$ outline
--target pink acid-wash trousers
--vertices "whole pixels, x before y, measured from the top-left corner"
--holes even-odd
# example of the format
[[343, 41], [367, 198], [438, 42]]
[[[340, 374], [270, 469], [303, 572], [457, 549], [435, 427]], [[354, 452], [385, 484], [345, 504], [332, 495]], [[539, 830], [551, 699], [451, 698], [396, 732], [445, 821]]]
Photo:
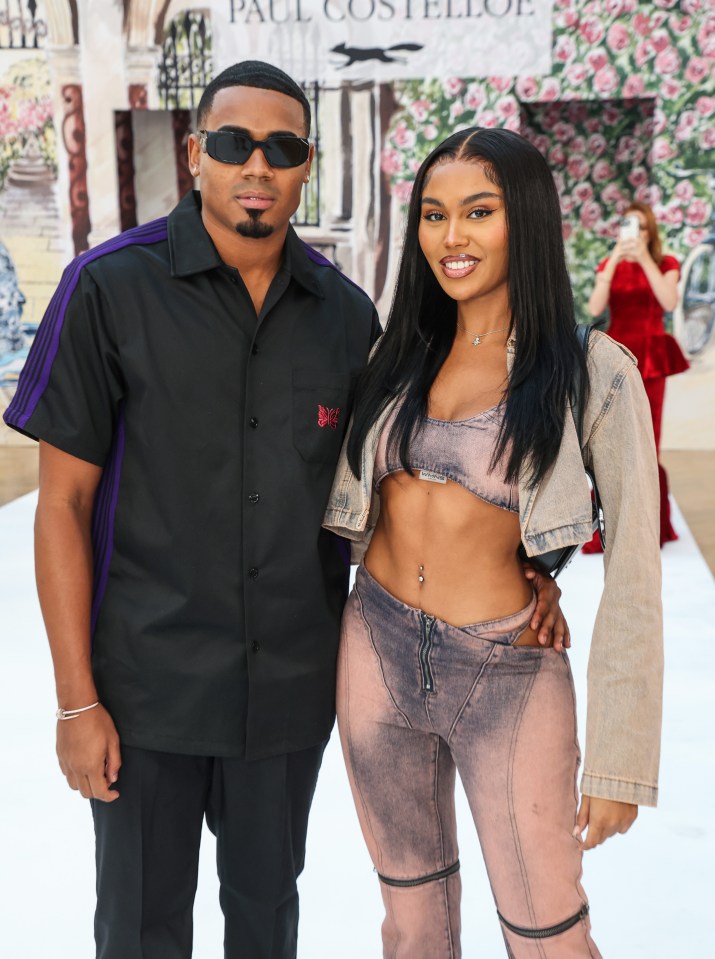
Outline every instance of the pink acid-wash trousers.
[[386, 915], [382, 928], [384, 959], [459, 959], [461, 890], [454, 800], [455, 774], [458, 769], [477, 829], [509, 957], [516, 959], [595, 959], [601, 955], [591, 937], [587, 900], [581, 885], [582, 852], [573, 835], [577, 807], [576, 773], [579, 762], [573, 683], [567, 656], [552, 649], [512, 645], [530, 621], [534, 606], [498, 621], [457, 628], [395, 599], [361, 566], [344, 613], [338, 671], [337, 711], [342, 746], [363, 834], [380, 880]]

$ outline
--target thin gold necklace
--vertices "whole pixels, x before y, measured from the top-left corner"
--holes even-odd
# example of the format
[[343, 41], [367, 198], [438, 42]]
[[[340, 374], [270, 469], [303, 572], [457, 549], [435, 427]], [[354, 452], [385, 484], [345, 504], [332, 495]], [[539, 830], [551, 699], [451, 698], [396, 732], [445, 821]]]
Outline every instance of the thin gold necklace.
[[472, 346], [478, 346], [484, 337], [494, 334], [504, 332], [510, 328], [507, 327], [478, 334], [468, 330], [457, 321], [458, 328], [469, 335], [475, 337], [472, 341]]

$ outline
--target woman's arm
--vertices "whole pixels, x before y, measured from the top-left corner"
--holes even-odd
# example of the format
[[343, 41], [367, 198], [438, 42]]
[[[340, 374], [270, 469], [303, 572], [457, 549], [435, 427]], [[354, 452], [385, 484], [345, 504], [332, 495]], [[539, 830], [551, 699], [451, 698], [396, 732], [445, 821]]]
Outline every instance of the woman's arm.
[[679, 273], [677, 269], [670, 270], [663, 274], [651, 256], [644, 238], [640, 237], [636, 240], [625, 241], [634, 247], [630, 254], [635, 258], [644, 271], [654, 295], [663, 309], [668, 312], [672, 311], [677, 304], [678, 294], [677, 286], [678, 286]]
[[593, 290], [588, 302], [588, 309], [592, 316], [596, 317], [603, 313], [607, 306], [610, 294], [610, 287], [616, 267], [623, 257], [621, 240], [615, 245], [602, 270], [597, 272]]
[[587, 728], [582, 792], [587, 796], [632, 804], [656, 805], [659, 762], [663, 665], [660, 550], [659, 539], [659, 489], [656, 456], [648, 402], [638, 369], [620, 347], [604, 336], [596, 341], [590, 355], [593, 392], [587, 408], [591, 422], [587, 422], [588, 448], [604, 510], [606, 533], [604, 588], [596, 619], [589, 660]]

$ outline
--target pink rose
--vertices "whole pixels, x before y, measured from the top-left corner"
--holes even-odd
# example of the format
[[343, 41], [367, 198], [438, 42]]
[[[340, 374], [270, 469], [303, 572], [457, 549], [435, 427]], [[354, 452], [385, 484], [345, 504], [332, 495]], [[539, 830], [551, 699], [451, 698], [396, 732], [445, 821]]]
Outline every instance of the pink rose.
[[580, 34], [588, 43], [594, 45], [600, 42], [603, 38], [604, 34], [604, 30], [602, 22], [596, 16], [590, 16], [581, 20], [579, 27]]
[[397, 174], [401, 168], [401, 160], [399, 152], [394, 149], [387, 148], [382, 152], [381, 165], [382, 170], [389, 175]]
[[422, 130], [422, 135], [424, 139], [430, 142], [436, 139], [439, 134], [439, 130], [434, 124], [430, 123], [425, 125]]
[[694, 197], [694, 188], [692, 184], [689, 180], [682, 180], [677, 183], [674, 191], [677, 198], [682, 202], [687, 203]]
[[516, 91], [519, 98], [529, 100], [535, 97], [538, 92], [538, 81], [533, 77], [527, 76], [518, 78], [516, 82]]
[[570, 141], [569, 146], [569, 150], [573, 153], [584, 153], [586, 149], [586, 139], [582, 136], [576, 136]]
[[654, 207], [659, 204], [662, 198], [662, 193], [661, 188], [654, 184], [644, 185], [637, 188], [635, 192], [635, 199], [641, 202], [648, 203]]
[[669, 27], [672, 32], [677, 35], [682, 35], [688, 32], [692, 25], [692, 18], [686, 15], [681, 17], [672, 14], [668, 22]]
[[636, 64], [639, 67], [644, 66], [653, 54], [651, 47], [647, 41], [643, 41], [636, 46], [634, 56]]
[[639, 75], [635, 75], [633, 76], [629, 76], [624, 83], [622, 92], [625, 99], [632, 98], [639, 98], [645, 89], [645, 82], [643, 76]]
[[665, 78], [661, 83], [659, 91], [662, 98], [671, 100], [677, 98], [680, 94], [682, 90], [682, 84], [677, 79], [670, 77], [672, 78]]
[[636, 13], [636, 14], [632, 22], [635, 33], [643, 37], [649, 36], [651, 29], [651, 25], [649, 17], [642, 13]]
[[468, 107], [473, 110], [478, 110], [486, 101], [486, 93], [483, 86], [478, 83], [471, 83], [467, 89], [465, 96], [465, 102]]
[[594, 164], [592, 172], [592, 178], [595, 183], [601, 183], [611, 179], [614, 175], [614, 171], [606, 159], [601, 159]]
[[674, 47], [669, 47], [660, 51], [657, 55], [655, 61], [655, 67], [657, 72], [662, 76], [670, 76], [680, 71], [681, 67], [681, 62], [680, 57], [677, 51]]
[[560, 197], [560, 207], [562, 214], [566, 216], [572, 212], [576, 205], [574, 198], [566, 195]]
[[507, 91], [511, 88], [513, 81], [510, 77], [496, 76], [491, 76], [486, 79], [488, 83], [494, 91], [503, 93]]
[[565, 69], [565, 76], [567, 80], [572, 87], [577, 87], [581, 85], [588, 75], [588, 71], [584, 65], [580, 63], [572, 63]]
[[611, 183], [606, 186], [601, 192], [601, 196], [604, 202], [611, 204], [616, 204], [624, 199], [623, 195], [617, 184]]
[[569, 122], [580, 125], [584, 123], [588, 116], [588, 108], [585, 103], [578, 101], [572, 101], [568, 103], [567, 111], [567, 115]]
[[586, 182], [582, 182], [573, 187], [572, 193], [573, 195], [579, 203], [584, 203], [590, 201], [593, 196], [593, 189], [590, 183]]
[[587, 229], [592, 230], [601, 218], [602, 212], [601, 208], [598, 203], [591, 201], [584, 203], [581, 209], [580, 218], [581, 225]]
[[601, 128], [601, 123], [600, 119], [594, 117], [587, 120], [584, 125], [587, 131], [591, 133], [597, 133]]
[[622, 23], [614, 22], [608, 30], [606, 41], [609, 48], [615, 52], [619, 52], [630, 46], [630, 35], [628, 30]]
[[408, 162], [408, 168], [412, 174], [416, 174], [421, 164], [420, 160], [414, 157], [411, 157]]
[[517, 133], [521, 133], [521, 120], [519, 114], [512, 116], [510, 116], [505, 122], [503, 127], [507, 129]]
[[559, 13], [555, 17], [554, 22], [556, 27], [563, 29], [568, 29], [577, 25], [579, 17], [577, 11], [570, 9]]
[[562, 222], [562, 237], [564, 241], [567, 241], [570, 237], [572, 233], [573, 228], [571, 224], [567, 222]]
[[463, 81], [457, 77], [452, 77], [444, 80], [443, 87], [445, 94], [449, 97], [455, 97], [460, 94], [464, 86]]
[[594, 89], [601, 93], [611, 93], [618, 88], [618, 73], [615, 67], [610, 65], [600, 69], [593, 79], [593, 83]]
[[702, 9], [703, 0], [682, 0], [682, 10], [686, 13], [690, 14], [694, 14], [698, 12]]
[[666, 129], [667, 123], [667, 117], [665, 113], [658, 105], [655, 109], [653, 117], [653, 134], [657, 135], [661, 133]]
[[670, 45], [670, 36], [666, 30], [654, 30], [650, 36], [650, 44], [657, 54], [658, 53], [667, 49]]
[[498, 114], [503, 118], [511, 117], [519, 113], [519, 105], [517, 100], [512, 96], [506, 96], [501, 98], [496, 102], [495, 107]]
[[709, 18], [705, 18], [703, 23], [697, 34], [698, 44], [701, 51], [705, 56], [711, 57], [715, 56], [715, 16]]
[[610, 126], [617, 124], [622, 119], [622, 113], [620, 109], [612, 105], [608, 104], [603, 108], [601, 115], [601, 120], [603, 124]]
[[660, 162], [674, 158], [678, 153], [671, 145], [667, 139], [663, 137], [658, 137], [654, 142], [650, 154], [651, 158], [650, 162], [651, 164]]
[[696, 102], [696, 111], [703, 117], [707, 117], [711, 115], [715, 112], [715, 97], [711, 96], [700, 96]]
[[499, 125], [496, 113], [492, 110], [488, 109], [489, 110], [484, 110], [479, 113], [476, 119], [477, 125], [487, 128], [494, 128]]
[[553, 173], [553, 177], [554, 183], [556, 187], [557, 192], [560, 196], [565, 190], [565, 181], [562, 172], [557, 170]]
[[548, 154], [548, 160], [551, 165], [556, 166], [561, 166], [565, 164], [566, 159], [565, 152], [562, 146], [557, 143], [551, 149]]
[[685, 241], [687, 246], [691, 247], [695, 247], [704, 241], [707, 235], [707, 229], [694, 229], [686, 229], [685, 234]]
[[576, 50], [576, 44], [573, 38], [568, 34], [560, 34], [557, 38], [554, 48], [554, 56], [556, 60], [565, 63], [571, 60], [575, 54]]
[[434, 105], [430, 100], [422, 99], [413, 102], [408, 106], [408, 110], [416, 120], [421, 122], [424, 121], [434, 107]]
[[604, 4], [606, 12], [610, 15], [614, 17], [620, 16], [624, 11], [624, 4], [623, 0], [606, 0], [605, 4]]
[[695, 198], [688, 207], [686, 213], [686, 217], [687, 223], [693, 226], [699, 226], [707, 223], [708, 221], [710, 210], [709, 206], [705, 200], [701, 198]]
[[400, 122], [393, 131], [392, 138], [394, 143], [401, 148], [412, 148], [415, 144], [416, 140], [416, 136], [413, 130], [409, 129], [404, 122]]
[[556, 140], [562, 143], [570, 141], [575, 135], [575, 128], [570, 124], [560, 121], [553, 126], [553, 134]]
[[634, 188], [641, 186], [648, 182], [648, 173], [644, 167], [634, 167], [628, 176], [628, 180]]
[[551, 142], [549, 138], [542, 134], [534, 137], [531, 142], [536, 149], [545, 156], [547, 153]]
[[662, 218], [667, 225], [680, 226], [684, 223], [684, 215], [681, 205], [674, 203], [670, 203], [663, 209]]
[[654, 5], [662, 9], [669, 9], [676, 5], [679, 0], [654, 0]]
[[393, 194], [401, 205], [406, 205], [409, 203], [413, 185], [412, 181], [406, 181], [402, 180], [394, 184], [392, 188]]
[[465, 108], [461, 100], [454, 100], [450, 106], [450, 118], [453, 120], [464, 113]]
[[560, 84], [554, 77], [548, 77], [543, 80], [540, 92], [540, 100], [547, 102], [551, 102], [557, 99], [560, 93]]
[[571, 177], [575, 179], [583, 179], [588, 173], [589, 169], [589, 165], [585, 158], [579, 154], [573, 154], [567, 159], [566, 168]]
[[700, 137], [700, 145], [706, 149], [715, 149], [715, 127], [711, 125], [706, 128], [702, 133]]
[[600, 134], [593, 134], [588, 138], [587, 145], [588, 153], [593, 156], [598, 157], [604, 153], [608, 145], [606, 139]]
[[588, 52], [586, 56], [586, 62], [592, 71], [596, 72], [608, 64], [608, 57], [604, 50], [600, 49], [595, 49]]

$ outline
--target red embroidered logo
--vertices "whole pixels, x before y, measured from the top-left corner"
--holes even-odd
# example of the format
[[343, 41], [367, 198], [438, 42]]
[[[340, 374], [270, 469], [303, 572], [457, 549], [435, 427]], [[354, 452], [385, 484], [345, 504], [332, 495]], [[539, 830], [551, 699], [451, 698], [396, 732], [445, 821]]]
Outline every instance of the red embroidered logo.
[[327, 408], [320, 404], [318, 404], [318, 425], [322, 428], [329, 426], [333, 429], [337, 428], [340, 411], [340, 408]]

